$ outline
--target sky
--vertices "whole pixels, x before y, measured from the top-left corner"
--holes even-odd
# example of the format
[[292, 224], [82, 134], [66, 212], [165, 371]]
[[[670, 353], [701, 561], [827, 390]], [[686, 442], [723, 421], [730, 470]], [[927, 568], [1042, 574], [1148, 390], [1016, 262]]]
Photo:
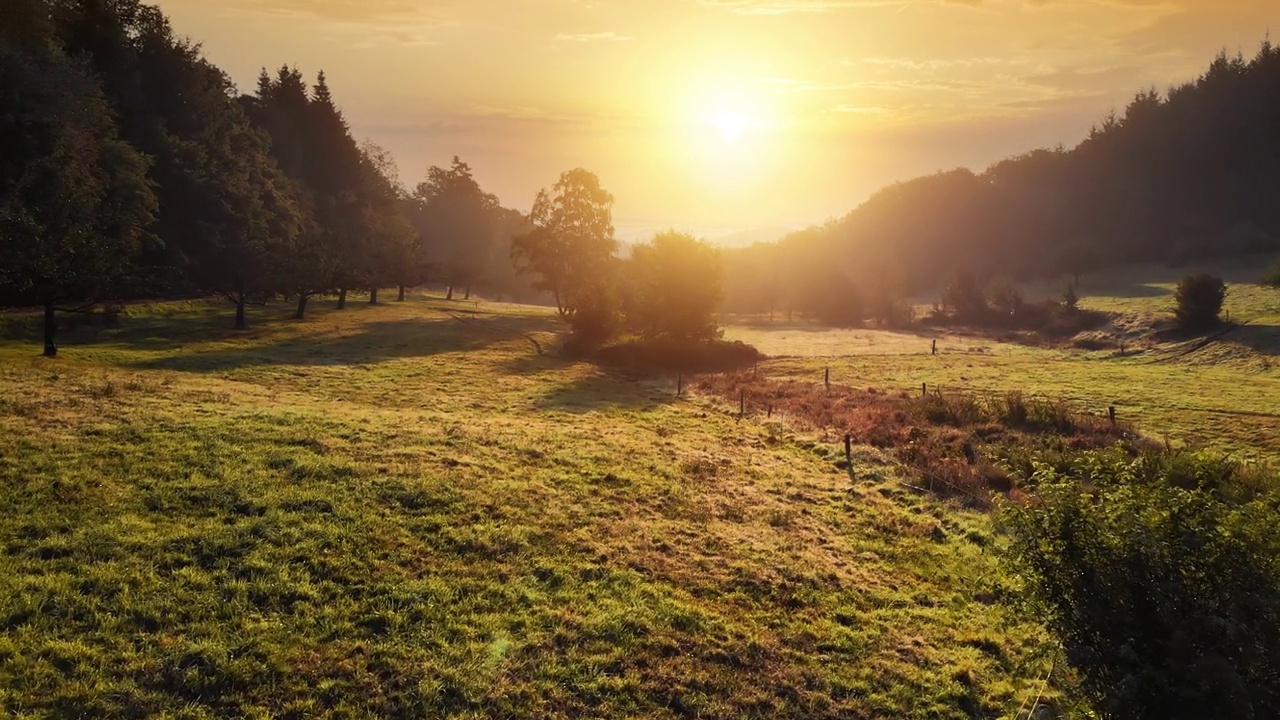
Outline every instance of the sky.
[[712, 239], [749, 230], [744, 238], [817, 223], [843, 215], [885, 184], [961, 165], [981, 169], [999, 159], [1040, 147], [1075, 144], [1110, 110], [1121, 112], [1137, 90], [1162, 89], [1197, 77], [1220, 50], [1251, 56], [1280, 20], [1278, 0], [158, 0], [179, 34], [194, 38], [243, 91], [251, 91], [261, 69], [293, 64], [309, 75], [323, 69], [357, 139], [370, 139], [393, 153], [405, 184], [414, 185], [431, 165], [446, 166], [455, 154], [471, 165], [479, 182], [508, 206], [528, 211], [536, 192], [573, 167], [593, 169], [616, 198], [614, 216], [620, 238], [634, 240], [668, 226]]

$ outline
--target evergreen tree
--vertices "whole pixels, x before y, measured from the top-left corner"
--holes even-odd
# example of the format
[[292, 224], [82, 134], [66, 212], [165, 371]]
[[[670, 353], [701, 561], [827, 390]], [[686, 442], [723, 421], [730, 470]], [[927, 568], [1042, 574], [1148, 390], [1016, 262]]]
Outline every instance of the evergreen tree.
[[419, 209], [415, 214], [426, 252], [438, 266], [440, 278], [448, 285], [448, 299], [453, 299], [455, 288], [463, 288], [469, 298], [471, 286], [482, 279], [494, 253], [501, 212], [497, 198], [481, 189], [468, 164], [454, 157], [450, 168], [430, 167], [426, 180], [417, 186], [414, 197]]

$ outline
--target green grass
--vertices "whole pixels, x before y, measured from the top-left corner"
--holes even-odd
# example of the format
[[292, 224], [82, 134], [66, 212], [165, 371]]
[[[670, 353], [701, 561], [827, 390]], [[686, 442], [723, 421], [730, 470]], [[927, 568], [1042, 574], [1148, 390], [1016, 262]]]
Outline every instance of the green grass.
[[[1251, 280], [1266, 264], [1266, 258], [1174, 269], [1152, 266], [1127, 267], [1082, 278], [1082, 307], [1121, 314], [1111, 331], [1119, 337], [1131, 336], [1124, 353], [1035, 346], [946, 332], [898, 332], [825, 329], [801, 323], [763, 322], [730, 326], [725, 338], [750, 342], [774, 358], [759, 367], [768, 376], [822, 383], [829, 367], [833, 383], [919, 392], [922, 382], [945, 391], [992, 394], [1020, 391], [1030, 395], [1071, 400], [1086, 411], [1104, 415], [1110, 406], [1153, 438], [1234, 453], [1243, 458], [1280, 461], [1280, 289], [1260, 287]], [[1176, 338], [1167, 341], [1150, 333], [1152, 326], [1172, 317], [1174, 287], [1183, 275], [1203, 268], [1231, 281], [1226, 306], [1237, 326], [1210, 338]], [[1047, 286], [1041, 282], [1023, 289], [1030, 301], [1059, 296], [1067, 277]], [[938, 340], [939, 355], [931, 355], [933, 340]]]
[[543, 310], [448, 303], [416, 297], [408, 303], [315, 312], [306, 322], [291, 321], [283, 304], [253, 311], [249, 333], [231, 333], [228, 306], [197, 303], [129, 308], [119, 329], [81, 328], [64, 339], [59, 360], [38, 359], [39, 347], [13, 319], [0, 351], [0, 714], [11, 717], [910, 717], [1007, 717], [1039, 691], [1048, 644], [1039, 628], [994, 604], [1001, 590], [988, 519], [905, 492], [881, 454], [859, 449], [857, 480], [833, 466], [835, 447], [787, 431], [783, 422], [739, 421], [701, 401], [675, 401], [665, 384], [621, 380], [593, 366], [538, 354], [533, 340], [549, 348], [558, 326]]

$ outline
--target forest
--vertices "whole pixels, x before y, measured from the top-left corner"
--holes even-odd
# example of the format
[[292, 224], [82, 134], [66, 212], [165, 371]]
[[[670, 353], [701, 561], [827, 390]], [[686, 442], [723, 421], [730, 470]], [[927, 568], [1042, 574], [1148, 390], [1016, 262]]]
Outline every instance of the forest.
[[84, 310], [96, 303], [165, 297], [222, 296], [235, 308], [236, 327], [244, 327], [246, 307], [273, 297], [293, 297], [300, 319], [312, 297], [331, 294], [343, 306], [349, 291], [361, 290], [377, 303], [377, 288], [414, 286], [432, 279], [468, 297], [481, 277], [491, 293], [530, 298], [529, 284], [516, 279], [504, 242], [524, 227], [525, 217], [481, 190], [464, 161], [429, 169], [426, 180], [410, 190], [402, 186], [393, 158], [375, 143], [355, 140], [321, 70], [310, 85], [301, 70], [286, 66], [262, 75], [253, 94], [241, 95], [227, 75], [203, 57], [199, 44], [176, 35], [161, 10], [135, 1], [12, 0], [0, 8], [1, 143], [0, 194], [0, 305], [45, 309], [47, 350], [54, 353], [55, 312]]
[[889, 309], [898, 298], [940, 291], [959, 269], [981, 280], [1027, 280], [1071, 276], [1125, 263], [1158, 262], [1180, 266], [1211, 258], [1269, 252], [1280, 247], [1280, 70], [1280, 49], [1266, 40], [1252, 59], [1220, 53], [1199, 78], [1163, 92], [1153, 88], [1138, 92], [1125, 110], [1105, 116], [1076, 147], [1041, 148], [997, 162], [981, 172], [960, 168], [902, 182], [882, 189], [844, 217], [790, 235], [777, 244], [762, 244], [726, 253], [727, 307], [743, 313], [802, 312], [822, 315], [824, 298], [853, 290], [864, 306], [856, 319], [895, 320]]

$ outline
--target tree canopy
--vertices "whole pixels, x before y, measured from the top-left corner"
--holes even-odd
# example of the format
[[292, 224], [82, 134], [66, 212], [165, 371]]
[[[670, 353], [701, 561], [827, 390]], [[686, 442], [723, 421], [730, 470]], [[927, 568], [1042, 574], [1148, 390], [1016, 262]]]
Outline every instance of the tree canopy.
[[601, 186], [599, 179], [593, 172], [579, 168], [564, 172], [550, 191], [542, 190], [536, 196], [529, 218], [532, 229], [512, 239], [511, 258], [520, 271], [538, 276], [534, 287], [552, 294], [561, 316], [571, 317], [594, 296], [593, 286], [606, 271], [617, 249], [612, 218], [613, 196]]

